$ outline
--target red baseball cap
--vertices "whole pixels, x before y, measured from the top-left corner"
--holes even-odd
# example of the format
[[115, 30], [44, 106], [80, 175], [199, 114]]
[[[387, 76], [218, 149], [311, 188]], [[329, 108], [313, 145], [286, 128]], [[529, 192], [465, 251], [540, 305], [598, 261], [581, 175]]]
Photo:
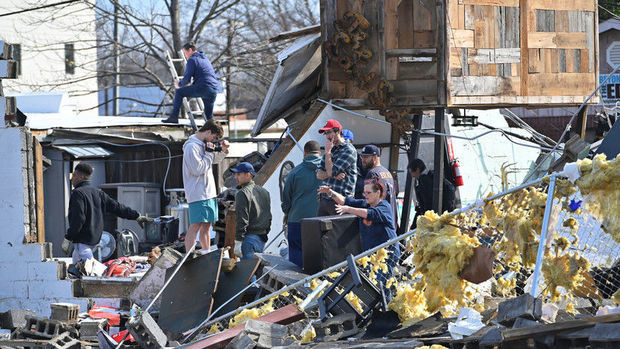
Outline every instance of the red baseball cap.
[[317, 132], [322, 133], [323, 133], [334, 128], [339, 128], [337, 129], [342, 130], [342, 126], [341, 125], [337, 120], [333, 119], [329, 119], [324, 127], [322, 128]]

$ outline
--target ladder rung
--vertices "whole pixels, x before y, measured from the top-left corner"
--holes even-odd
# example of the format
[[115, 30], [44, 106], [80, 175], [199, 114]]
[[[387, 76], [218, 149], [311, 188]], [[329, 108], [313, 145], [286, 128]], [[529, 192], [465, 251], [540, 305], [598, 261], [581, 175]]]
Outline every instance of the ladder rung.
[[180, 62], [185, 60], [181, 58], [180, 58], [171, 58], [171, 61], [176, 62]]

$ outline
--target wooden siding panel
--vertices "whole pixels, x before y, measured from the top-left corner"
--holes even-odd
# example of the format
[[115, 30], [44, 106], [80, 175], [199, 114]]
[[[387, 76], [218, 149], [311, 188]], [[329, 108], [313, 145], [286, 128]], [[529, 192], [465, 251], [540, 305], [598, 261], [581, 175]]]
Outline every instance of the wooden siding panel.
[[586, 33], [557, 33], [535, 32], [530, 32], [528, 35], [529, 48], [585, 48], [587, 43], [586, 37]]
[[592, 0], [560, 0], [562, 1], [554, 0], [529, 0], [529, 5], [534, 9], [560, 10], [575, 11], [587, 11], [594, 12], [596, 9], [596, 2]]
[[519, 90], [519, 77], [506, 77], [484, 76], [469, 76], [467, 77], [457, 77], [451, 79], [451, 96], [490, 96], [513, 95], [517, 94]]
[[529, 77], [530, 84], [529, 88], [531, 95], [542, 96], [585, 96], [589, 94], [594, 83], [594, 75], [587, 73], [571, 73], [557, 74], [544, 73], [540, 74], [531, 74]]

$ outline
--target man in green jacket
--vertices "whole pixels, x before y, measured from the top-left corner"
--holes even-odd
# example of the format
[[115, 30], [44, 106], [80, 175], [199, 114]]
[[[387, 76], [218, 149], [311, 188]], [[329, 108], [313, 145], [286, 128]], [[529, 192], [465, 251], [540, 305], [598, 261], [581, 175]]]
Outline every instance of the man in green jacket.
[[235, 255], [240, 255], [242, 260], [254, 258], [254, 253], [262, 253], [266, 242], [271, 225], [272, 216], [270, 210], [270, 196], [267, 190], [254, 183], [253, 178], [255, 171], [252, 165], [247, 162], [241, 162], [236, 167], [231, 169], [235, 176], [239, 190], [236, 195], [235, 200], [236, 220]]
[[281, 206], [284, 213], [287, 217], [287, 235], [289, 250], [289, 260], [294, 263], [303, 268], [302, 262], [301, 219], [315, 216], [318, 208], [318, 196], [317, 191], [322, 181], [316, 178], [316, 174], [321, 162], [320, 146], [318, 142], [314, 141], [308, 141], [304, 147], [304, 158], [302, 163], [298, 165], [287, 175], [284, 187], [282, 193], [282, 201]]

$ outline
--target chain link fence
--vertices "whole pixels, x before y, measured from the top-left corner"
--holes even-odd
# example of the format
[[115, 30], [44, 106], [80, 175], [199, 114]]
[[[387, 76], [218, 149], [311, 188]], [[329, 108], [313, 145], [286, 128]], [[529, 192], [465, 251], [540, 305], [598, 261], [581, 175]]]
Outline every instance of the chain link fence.
[[[423, 318], [439, 310], [444, 315], [456, 315], [461, 306], [471, 307], [481, 312], [495, 310], [499, 301], [531, 292], [545, 204], [547, 186], [543, 180], [537, 180], [491, 197], [454, 212], [451, 216], [432, 216], [429, 223], [355, 257], [359, 271], [374, 284], [377, 290], [383, 289], [391, 309], [398, 313], [401, 321], [406, 324], [408, 320]], [[610, 299], [620, 286], [620, 250], [618, 244], [584, 208], [572, 209], [582, 199], [579, 193], [566, 195], [567, 190], [559, 189], [550, 212], [549, 225], [536, 295], [543, 297], [543, 303], [555, 304], [558, 320], [573, 318], [578, 314], [595, 315], [600, 306], [611, 303]], [[242, 324], [246, 321], [292, 304], [300, 305], [316, 287], [331, 285], [348, 266], [345, 261], [239, 308], [236, 312], [222, 315], [207, 322], [198, 332], [200, 337]], [[491, 279], [477, 284], [462, 280], [458, 271], [466, 265], [478, 244], [495, 252]], [[343, 299], [361, 315], [370, 306], [362, 298], [351, 294]], [[319, 318], [317, 307], [305, 309], [310, 320]]]

